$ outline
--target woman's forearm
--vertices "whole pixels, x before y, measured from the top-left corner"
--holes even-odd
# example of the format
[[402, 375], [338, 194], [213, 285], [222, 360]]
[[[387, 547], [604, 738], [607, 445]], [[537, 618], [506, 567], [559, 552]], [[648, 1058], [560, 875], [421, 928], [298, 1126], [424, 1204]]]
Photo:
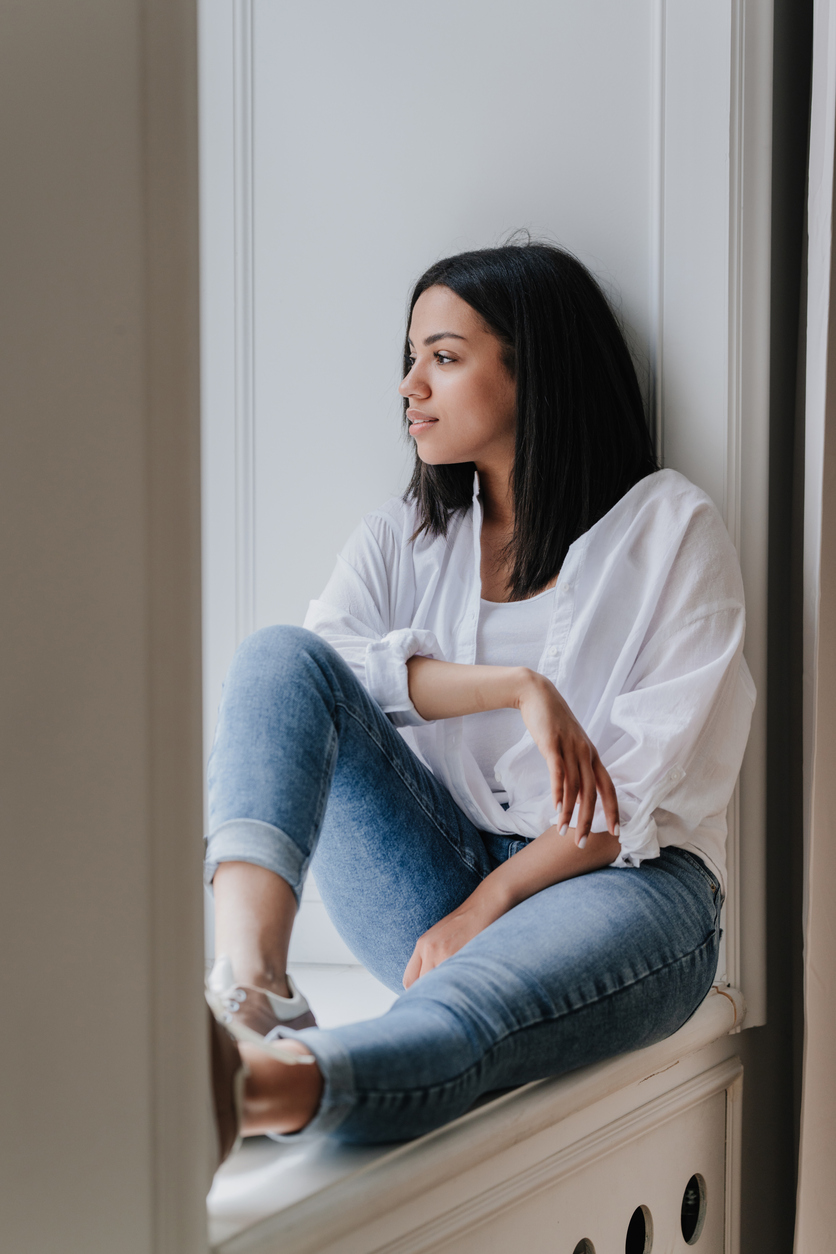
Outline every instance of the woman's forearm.
[[554, 811], [560, 813], [559, 830], [567, 830], [577, 801], [579, 805], [576, 839], [582, 845], [590, 833], [597, 797], [601, 799], [608, 829], [617, 837], [619, 818], [617, 796], [612, 782], [593, 745], [552, 682], [545, 675], [523, 666], [508, 667], [451, 663], [415, 655], [407, 661], [409, 695], [417, 712], [428, 722], [505, 708], [517, 709], [530, 736], [543, 757], [549, 772]]
[[515, 666], [468, 665], [446, 662], [414, 655], [407, 663], [409, 696], [421, 717], [430, 721], [504, 708], [517, 708], [523, 692], [534, 675], [527, 667]]
[[580, 849], [575, 842], [575, 832], [570, 828], [562, 837], [556, 827], [551, 827], [486, 877], [467, 901], [497, 918], [530, 896], [558, 882], [599, 869], [612, 863], [620, 852], [620, 842], [608, 832], [591, 832], [584, 849]]

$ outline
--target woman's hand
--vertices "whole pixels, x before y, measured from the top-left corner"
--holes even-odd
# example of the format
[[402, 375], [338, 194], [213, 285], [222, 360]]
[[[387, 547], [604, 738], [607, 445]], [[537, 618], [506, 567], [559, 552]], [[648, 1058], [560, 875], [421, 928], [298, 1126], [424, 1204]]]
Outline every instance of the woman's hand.
[[562, 833], [568, 830], [576, 802], [581, 799], [575, 842], [583, 849], [589, 836], [597, 796], [600, 792], [609, 833], [617, 838], [619, 818], [616, 794], [608, 773], [601, 763], [595, 748], [555, 687], [546, 677], [528, 668], [450, 663], [415, 655], [407, 663], [410, 696], [420, 716], [430, 721], [503, 708], [517, 708], [521, 713], [525, 724], [547, 764], [550, 773], [554, 808], [560, 812], [557, 826]]
[[561, 832], [551, 827], [493, 870], [459, 907], [443, 918], [420, 937], [404, 973], [403, 984], [407, 989], [419, 978], [456, 953], [483, 930], [507, 912], [536, 893], [558, 882], [594, 871], [611, 863], [617, 858], [620, 848], [618, 838], [607, 832], [593, 833], [586, 847], [578, 848], [574, 831]]
[[489, 881], [485, 880], [475, 894], [465, 900], [461, 906], [443, 918], [420, 937], [404, 972], [403, 985], [407, 989], [420, 977], [454, 954], [505, 912], [507, 904], [488, 900], [489, 894], [483, 890]]
[[562, 834], [568, 829], [576, 802], [580, 799], [579, 815], [575, 833], [576, 844], [584, 849], [590, 831], [597, 797], [600, 793], [609, 833], [619, 837], [619, 812], [614, 786], [592, 743], [551, 681], [536, 671], [528, 671], [517, 704], [526, 726], [547, 764], [551, 779], [553, 804], [559, 815], [556, 825]]

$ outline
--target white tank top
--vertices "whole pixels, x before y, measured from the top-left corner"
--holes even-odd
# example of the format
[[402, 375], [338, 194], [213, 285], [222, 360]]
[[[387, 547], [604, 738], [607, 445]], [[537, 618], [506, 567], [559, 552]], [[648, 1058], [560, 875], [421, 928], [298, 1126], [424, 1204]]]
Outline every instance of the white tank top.
[[[481, 600], [475, 663], [489, 665], [521, 665], [536, 670], [541, 658], [552, 613], [555, 587], [524, 601], [501, 603]], [[521, 739], [526, 730], [521, 715], [516, 709], [501, 709], [463, 716], [463, 738], [498, 801], [508, 801], [503, 785], [495, 778], [495, 766], [501, 756]]]

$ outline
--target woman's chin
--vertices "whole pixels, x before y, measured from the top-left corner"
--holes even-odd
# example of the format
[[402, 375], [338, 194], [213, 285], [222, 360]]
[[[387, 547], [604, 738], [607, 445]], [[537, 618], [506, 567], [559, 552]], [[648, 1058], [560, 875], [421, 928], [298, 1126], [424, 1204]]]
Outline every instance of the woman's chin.
[[416, 442], [417, 455], [422, 462], [428, 465], [447, 465], [467, 463], [474, 461], [474, 455], [469, 453], [462, 454], [460, 450], [440, 450], [436, 448], [432, 449], [422, 447], [420, 443]]

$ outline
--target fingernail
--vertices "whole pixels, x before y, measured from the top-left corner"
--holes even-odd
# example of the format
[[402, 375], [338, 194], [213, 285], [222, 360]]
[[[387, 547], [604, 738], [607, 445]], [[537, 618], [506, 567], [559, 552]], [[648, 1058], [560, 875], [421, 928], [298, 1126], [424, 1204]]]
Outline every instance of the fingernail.
[[585, 848], [587, 841], [587, 836], [582, 836], [578, 841], [578, 847], [581, 849]]
[[614, 827], [614, 836], [619, 839], [620, 836], [620, 826], [617, 822]]
[[568, 824], [564, 823], [559, 830], [559, 837], [563, 837], [567, 834], [568, 830]]

